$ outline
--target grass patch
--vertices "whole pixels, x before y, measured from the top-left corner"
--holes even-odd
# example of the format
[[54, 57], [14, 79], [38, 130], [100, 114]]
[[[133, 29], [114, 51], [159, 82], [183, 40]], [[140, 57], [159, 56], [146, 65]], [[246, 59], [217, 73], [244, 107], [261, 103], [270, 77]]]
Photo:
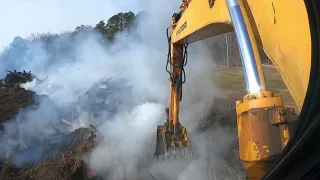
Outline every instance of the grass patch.
[[[233, 97], [240, 98], [245, 94], [246, 94], [245, 88], [245, 84], [243, 72], [241, 66], [240, 68], [236, 68], [222, 69], [217, 68], [215, 69], [216, 75], [214, 79], [218, 87], [222, 92], [224, 95]], [[291, 106], [295, 106], [294, 102], [289, 92], [280, 75], [274, 67], [263, 67], [267, 89], [271, 91], [281, 93], [283, 98], [286, 105]]]

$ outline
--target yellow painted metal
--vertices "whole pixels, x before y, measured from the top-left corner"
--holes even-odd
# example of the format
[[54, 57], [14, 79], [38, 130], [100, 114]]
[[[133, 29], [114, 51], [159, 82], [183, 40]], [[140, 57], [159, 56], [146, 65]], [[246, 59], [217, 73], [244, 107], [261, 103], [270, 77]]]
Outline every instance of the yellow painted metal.
[[[277, 69], [289, 90], [298, 108], [301, 109], [305, 96], [308, 84], [311, 61], [311, 39], [307, 14], [303, 0], [242, 0], [255, 36], [257, 43], [265, 52], [271, 60]], [[225, 0], [213, 0], [214, 4], [211, 9], [209, 5], [210, 0], [192, 0], [184, 11], [180, 19], [174, 27], [172, 31], [171, 41], [174, 43], [189, 43], [224, 33], [233, 31], [230, 18]]]
[[282, 125], [282, 132], [278, 127], [269, 122], [275, 120], [271, 118], [279, 118], [276, 116], [270, 116], [270, 112], [273, 108], [283, 108], [283, 102], [281, 96], [274, 96], [272, 92], [268, 91], [264, 91], [256, 94], [249, 94], [243, 97], [243, 100], [237, 101], [236, 105], [237, 117], [237, 123], [239, 143], [239, 155], [241, 160], [245, 161], [246, 173], [247, 179], [260, 179], [265, 173], [272, 163], [273, 159], [281, 152], [284, 146], [285, 140], [288, 135], [284, 133], [285, 128]]
[[252, 109], [264, 108], [275, 107], [283, 107], [283, 101], [281, 97], [274, 97], [271, 91], [264, 91], [259, 93], [253, 94], [249, 94], [245, 96], [244, 96], [243, 100], [240, 100], [236, 102], [236, 110], [237, 114], [242, 114], [242, 113]]
[[[169, 100], [170, 98], [171, 103], [169, 106], [169, 117], [173, 118], [171, 119], [170, 119], [174, 125], [178, 125], [179, 123], [179, 115], [180, 103], [181, 91], [181, 87], [177, 87], [176, 87], [177, 85], [172, 82], [175, 77], [179, 77], [182, 71], [182, 70], [179, 65], [182, 63], [183, 59], [183, 46], [179, 44], [171, 44], [170, 46], [171, 49], [170, 70], [173, 79], [170, 80], [170, 95]], [[176, 89], [177, 88], [178, 88], [178, 90]]]

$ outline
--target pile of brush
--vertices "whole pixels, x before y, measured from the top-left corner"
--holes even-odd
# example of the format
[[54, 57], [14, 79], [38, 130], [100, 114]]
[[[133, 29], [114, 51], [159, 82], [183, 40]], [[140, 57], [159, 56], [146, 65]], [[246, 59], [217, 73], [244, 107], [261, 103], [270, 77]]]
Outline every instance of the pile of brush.
[[6, 121], [14, 118], [14, 116], [18, 113], [20, 109], [25, 108], [35, 103], [34, 98], [36, 96], [34, 92], [26, 90], [20, 87], [21, 84], [27, 82], [32, 81], [33, 74], [30, 72], [23, 71], [23, 72], [12, 71], [8, 71], [8, 72], [5, 78], [0, 80], [0, 124], [1, 124]]
[[8, 72], [6, 76], [2, 81], [1, 79], [1, 84], [0, 86], [12, 87], [16, 88], [20, 87], [21, 84], [25, 83], [30, 82], [34, 79], [34, 75], [30, 72], [32, 71], [27, 72], [24, 70], [21, 72], [17, 72], [16, 70], [12, 71], [8, 70], [6, 71]]
[[[40, 144], [36, 144], [35, 147], [18, 148], [15, 152], [11, 152], [10, 154], [6, 154], [4, 159], [0, 160], [0, 180], [41, 180], [45, 179], [48, 180], [63, 179], [67, 180], [76, 179], [93, 179], [94, 176], [91, 174], [84, 161], [83, 156], [90, 152], [96, 144], [95, 131], [91, 128], [80, 128], [69, 134], [60, 134], [45, 140]], [[40, 96], [32, 92], [20, 87], [21, 84], [32, 81], [35, 77], [31, 72], [21, 71], [23, 72], [11, 71], [6, 71], [8, 72], [5, 78], [0, 81], [0, 139], [4, 134], [5, 128], [2, 124], [9, 120], [14, 120], [21, 109], [31, 108], [37, 108], [41, 99], [49, 97]], [[28, 160], [30, 152], [34, 156], [32, 161]], [[19, 158], [19, 164], [15, 163]], [[4, 155], [0, 152], [1, 157]]]
[[[85, 155], [91, 151], [96, 145], [95, 138], [95, 134], [93, 130], [88, 128], [79, 128], [71, 133], [63, 136], [59, 140], [54, 142], [52, 141], [45, 142], [44, 144], [40, 145], [40, 149], [41, 149], [37, 155], [37, 161], [32, 164], [25, 164], [18, 166], [12, 164], [8, 160], [0, 169], [0, 179], [9, 180], [9, 179], [22, 180], [28, 179], [29, 180], [54, 180], [63, 179], [67, 180], [80, 179], [94, 179], [96, 175], [91, 173], [83, 159]], [[28, 152], [28, 149], [23, 150]]]

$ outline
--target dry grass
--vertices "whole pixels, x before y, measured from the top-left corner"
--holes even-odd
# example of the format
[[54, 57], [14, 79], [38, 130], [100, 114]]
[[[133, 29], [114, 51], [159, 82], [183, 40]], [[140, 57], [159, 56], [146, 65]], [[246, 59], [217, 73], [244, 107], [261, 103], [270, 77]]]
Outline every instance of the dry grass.
[[[83, 160], [82, 156], [91, 150], [95, 145], [94, 137], [90, 129], [85, 128], [81, 128], [76, 130], [70, 134], [65, 136], [64, 139], [68, 144], [68, 148], [59, 149], [58, 156], [52, 156], [52, 160], [44, 161], [38, 164], [34, 165], [26, 165], [22, 167], [15, 167], [9, 164], [7, 164], [0, 168], [0, 179], [13, 180], [13, 179], [18, 180], [67, 180], [86, 179], [90, 179], [89, 170]], [[56, 147], [51, 145], [47, 145], [48, 153], [51, 154], [56, 154], [55, 149], [57, 149]]]

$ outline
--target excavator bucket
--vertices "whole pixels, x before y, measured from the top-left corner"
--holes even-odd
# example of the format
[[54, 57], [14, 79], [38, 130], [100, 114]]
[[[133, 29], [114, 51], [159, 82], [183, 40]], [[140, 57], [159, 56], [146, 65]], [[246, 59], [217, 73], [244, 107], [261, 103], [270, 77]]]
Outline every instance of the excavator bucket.
[[171, 126], [167, 123], [163, 124], [165, 125], [159, 125], [157, 129], [157, 132], [156, 147], [154, 156], [158, 159], [165, 159], [188, 156], [192, 158], [192, 152], [190, 140], [187, 134], [187, 133], [186, 129], [182, 126], [178, 126], [175, 132], [173, 126]]

